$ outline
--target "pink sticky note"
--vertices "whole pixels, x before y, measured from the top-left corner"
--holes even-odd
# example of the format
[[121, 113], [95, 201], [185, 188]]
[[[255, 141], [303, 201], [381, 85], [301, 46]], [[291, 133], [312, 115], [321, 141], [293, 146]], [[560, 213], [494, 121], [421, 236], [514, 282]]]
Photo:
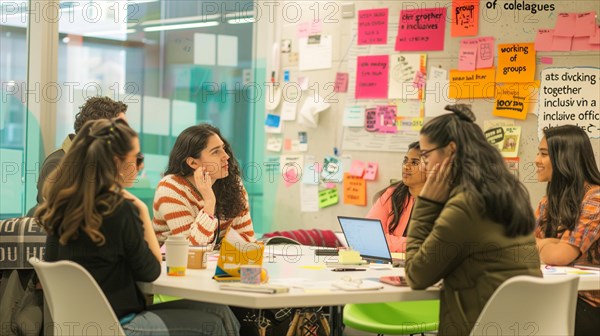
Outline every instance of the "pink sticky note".
[[401, 10], [400, 15], [400, 22], [398, 26], [398, 32], [395, 44], [395, 51], [423, 51], [444, 50], [444, 44], [446, 17], [447, 8], [441, 7], [439, 8], [426, 8], [411, 10]]
[[378, 163], [374, 162], [368, 162], [366, 167], [365, 172], [363, 179], [366, 180], [375, 180], [377, 173], [378, 167]]
[[306, 37], [309, 35], [310, 23], [308, 22], [302, 22], [297, 25], [297, 37], [299, 38]]
[[309, 26], [308, 35], [317, 35], [322, 33], [322, 26], [323, 26], [321, 21], [311, 21]]
[[586, 36], [582, 36], [584, 37], [574, 37], [572, 41], [571, 50], [574, 51], [587, 51], [591, 50], [592, 44], [589, 43], [590, 38]]
[[478, 49], [478, 43], [476, 39], [472, 39], [474, 40], [461, 41], [460, 45], [458, 61], [458, 69], [462, 71], [472, 71], [476, 70], [476, 65]]
[[572, 37], [560, 36], [556, 36], [556, 34], [553, 38], [552, 49], [554, 51], [570, 51], [571, 49]]
[[389, 55], [377, 55], [375, 56], [358, 56], [357, 59], [355, 97], [356, 99], [387, 98], [388, 87], [389, 61]]
[[338, 72], [336, 75], [335, 83], [334, 88], [334, 92], [338, 92], [340, 93], [347, 92], [348, 84], [348, 77], [349, 77], [348, 73], [344, 73]]
[[600, 44], [600, 26], [597, 26], [595, 30], [595, 34], [591, 36], [590, 35], [589, 42], [591, 44]]
[[387, 44], [388, 22], [388, 8], [383, 8], [379, 9], [363, 10], [358, 12], [358, 45], [381, 44]]
[[298, 172], [294, 169], [291, 168], [286, 170], [283, 177], [284, 177], [285, 186], [288, 187], [292, 186], [294, 184], [299, 181], [298, 174]]
[[576, 15], [575, 37], [590, 36], [594, 34], [596, 26], [595, 22], [596, 14], [595, 12], [590, 12], [586, 13], [581, 13]]
[[350, 174], [354, 176], [362, 177], [363, 174], [365, 170], [365, 163], [363, 162], [358, 160], [354, 160], [352, 163], [352, 165], [349, 171]]
[[284, 150], [288, 150], [287, 151], [291, 150], [292, 146], [292, 140], [289, 138], [285, 138], [284, 141]]
[[325, 188], [328, 189], [335, 189], [336, 187], [335, 183], [331, 182], [327, 182], [325, 185]]
[[489, 68], [493, 67], [495, 44], [495, 37], [482, 37], [477, 39], [478, 43], [478, 49], [476, 65], [477, 69], [485, 68]]
[[397, 133], [396, 120], [396, 114], [397, 107], [394, 105], [381, 105], [376, 107], [376, 116], [377, 132], [382, 133], [390, 133], [394, 134]]
[[545, 64], [553, 64], [553, 58], [551, 57], [541, 57], [540, 59], [540, 63]]
[[536, 35], [535, 42], [535, 50], [538, 51], [552, 51], [553, 40], [554, 34], [554, 30], [552, 29], [539, 29]]
[[415, 76], [413, 80], [413, 84], [416, 88], [420, 89], [424, 88], [426, 80], [426, 76], [421, 71], [417, 71], [416, 73], [415, 71]]
[[570, 37], [575, 35], [576, 29], [576, 13], [559, 13], [557, 19], [556, 24], [554, 30], [554, 36], [566, 36]]

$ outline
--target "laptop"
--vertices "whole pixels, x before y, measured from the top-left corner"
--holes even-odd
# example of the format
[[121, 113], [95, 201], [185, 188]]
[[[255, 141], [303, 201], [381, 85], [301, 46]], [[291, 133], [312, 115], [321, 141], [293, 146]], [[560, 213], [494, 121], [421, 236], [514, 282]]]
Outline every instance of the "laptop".
[[393, 258], [389, 249], [381, 221], [377, 219], [361, 218], [338, 216], [338, 220], [345, 238], [349, 247], [359, 252], [362, 258], [368, 261], [378, 263], [392, 263], [393, 266], [404, 266], [404, 259]]

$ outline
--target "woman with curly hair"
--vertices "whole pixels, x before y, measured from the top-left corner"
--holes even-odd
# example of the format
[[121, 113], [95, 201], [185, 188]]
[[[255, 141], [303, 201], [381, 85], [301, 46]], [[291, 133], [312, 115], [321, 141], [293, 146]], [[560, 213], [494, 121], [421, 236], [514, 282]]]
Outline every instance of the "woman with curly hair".
[[241, 180], [239, 166], [232, 152], [230, 144], [222, 137], [218, 129], [208, 124], [200, 124], [186, 129], [179, 135], [171, 152], [167, 169], [157, 187], [154, 200], [154, 229], [160, 242], [164, 242], [170, 234], [184, 234], [192, 245], [219, 244], [229, 227], [235, 230], [247, 241], [254, 241], [255, 239], [246, 193]]

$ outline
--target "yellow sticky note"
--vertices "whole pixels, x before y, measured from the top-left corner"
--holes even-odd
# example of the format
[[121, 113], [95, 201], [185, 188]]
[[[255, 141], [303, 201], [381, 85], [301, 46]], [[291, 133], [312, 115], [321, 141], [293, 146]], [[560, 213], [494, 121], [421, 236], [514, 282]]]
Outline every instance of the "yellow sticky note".
[[503, 117], [525, 120], [530, 107], [531, 103], [537, 100], [537, 93], [539, 86], [539, 81], [533, 81], [535, 82], [523, 83], [498, 83], [496, 87], [493, 115]]

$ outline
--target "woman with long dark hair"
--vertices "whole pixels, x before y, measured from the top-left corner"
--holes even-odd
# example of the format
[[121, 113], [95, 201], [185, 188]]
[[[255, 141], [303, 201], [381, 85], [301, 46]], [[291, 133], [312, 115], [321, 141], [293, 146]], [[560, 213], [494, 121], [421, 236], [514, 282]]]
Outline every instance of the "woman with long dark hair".
[[239, 166], [229, 144], [221, 135], [218, 129], [208, 124], [200, 124], [186, 129], [179, 135], [170, 154], [168, 166], [163, 178], [157, 186], [154, 201], [154, 229], [161, 243], [171, 234], [184, 234], [192, 245], [205, 245], [211, 243], [219, 243], [228, 228], [234, 229], [247, 241], [255, 241], [252, 222], [250, 216], [247, 195], [242, 183]]
[[406, 274], [410, 286], [415, 289], [424, 289], [443, 279], [443, 286], [440, 299], [439, 335], [468, 335], [484, 306], [497, 287], [508, 278], [519, 275], [541, 276], [540, 264], [535, 245], [533, 233], [535, 221], [528, 194], [523, 184], [514, 178], [507, 168], [499, 151], [488, 143], [480, 127], [474, 123], [475, 117], [467, 105], [452, 105], [445, 108], [452, 113], [439, 116], [426, 123], [420, 132], [421, 157], [426, 165], [427, 180], [415, 203], [409, 224], [406, 253]]
[[154, 305], [146, 307], [145, 298], [136, 286], [137, 281], [152, 282], [160, 275], [162, 257], [146, 205], [123, 188], [133, 186], [138, 172], [137, 160], [140, 149], [138, 135], [121, 119], [103, 119], [86, 122], [74, 138], [70, 149], [61, 160], [59, 166], [52, 172], [43, 188], [44, 201], [36, 211], [35, 216], [48, 233], [45, 254], [45, 261], [71, 260], [81, 265], [90, 273], [104, 293], [126, 333], [136, 335], [209, 335], [218, 334], [239, 335], [239, 324], [230, 309], [226, 306], [184, 300]]
[[421, 190], [424, 185], [426, 176], [424, 166], [420, 158], [420, 148], [418, 142], [410, 143], [402, 164], [402, 180], [393, 184], [378, 192], [374, 197], [374, 204], [367, 215], [367, 218], [379, 219], [382, 223], [386, 237], [387, 242], [391, 252], [405, 252], [407, 228], [415, 197], [418, 196]]
[[[536, 212], [537, 224], [535, 233], [541, 262], [552, 265], [562, 265], [583, 264], [600, 266], [600, 174], [589, 137], [581, 128], [573, 125], [565, 125], [544, 130], [544, 136], [539, 144], [536, 162], [538, 181], [547, 182], [546, 195], [540, 202]], [[575, 329], [575, 335], [595, 335], [600, 329], [600, 291], [580, 291], [578, 296]]]

